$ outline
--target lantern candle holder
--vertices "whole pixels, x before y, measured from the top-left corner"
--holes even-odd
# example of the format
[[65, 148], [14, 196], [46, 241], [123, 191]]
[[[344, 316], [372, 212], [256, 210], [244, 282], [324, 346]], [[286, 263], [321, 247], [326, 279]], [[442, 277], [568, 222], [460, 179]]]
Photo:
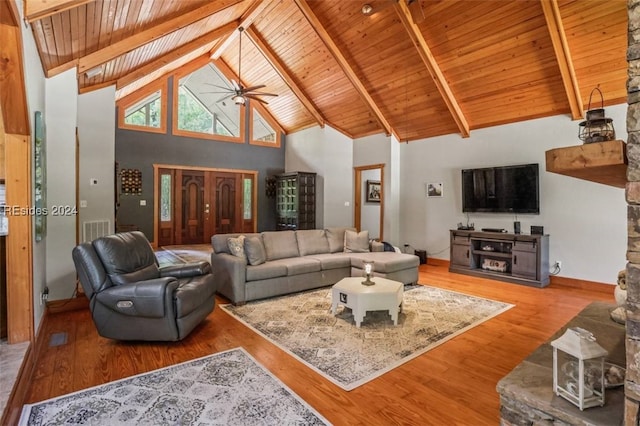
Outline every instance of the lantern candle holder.
[[370, 279], [373, 275], [374, 265], [374, 261], [365, 261], [367, 260], [363, 261], [363, 276], [365, 277], [365, 281], [362, 281], [361, 284], [364, 285], [370, 286], [376, 284]]
[[[613, 126], [613, 121], [611, 118], [605, 117], [604, 102], [602, 93], [597, 86], [590, 94], [588, 109], [586, 113], [586, 120], [579, 123], [579, 139], [586, 143], [590, 143], [610, 141], [615, 139], [615, 130]], [[601, 108], [591, 109], [591, 103], [593, 94], [597, 90], [601, 98]]]
[[551, 342], [553, 349], [553, 385], [555, 394], [567, 400], [583, 410], [590, 407], [603, 406], [605, 401], [604, 359], [609, 353], [597, 343], [592, 333], [582, 328], [576, 327], [569, 329], [559, 338]]

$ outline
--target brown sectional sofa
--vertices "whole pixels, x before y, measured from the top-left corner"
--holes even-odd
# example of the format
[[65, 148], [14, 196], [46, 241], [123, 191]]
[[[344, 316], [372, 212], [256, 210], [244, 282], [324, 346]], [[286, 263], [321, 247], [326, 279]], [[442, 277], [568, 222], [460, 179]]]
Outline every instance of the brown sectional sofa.
[[[218, 292], [235, 304], [331, 285], [345, 277], [362, 275], [362, 261], [367, 260], [374, 260], [374, 275], [402, 282], [406, 284], [417, 283], [419, 259], [416, 255], [382, 251], [382, 244], [371, 244], [373, 251], [363, 252], [345, 252], [345, 231], [354, 228], [329, 228], [325, 229], [290, 231], [268, 231], [252, 234], [245, 234], [244, 249], [250, 260], [231, 254], [228, 244], [229, 238], [237, 238], [242, 234], [217, 234], [212, 237], [213, 252], [211, 256], [211, 265], [218, 288]], [[256, 260], [255, 251], [263, 253], [263, 259]]]

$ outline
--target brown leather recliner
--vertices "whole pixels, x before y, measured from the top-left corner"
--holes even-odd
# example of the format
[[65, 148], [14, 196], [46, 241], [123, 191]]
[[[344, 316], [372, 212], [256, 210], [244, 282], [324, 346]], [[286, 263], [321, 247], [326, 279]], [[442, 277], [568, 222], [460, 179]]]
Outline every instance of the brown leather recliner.
[[118, 340], [175, 341], [183, 339], [214, 309], [216, 287], [209, 263], [205, 261], [164, 267], [160, 268], [151, 246], [142, 232], [136, 231], [115, 234], [99, 238], [90, 243], [83, 243], [73, 248], [72, 255], [76, 270], [85, 293], [89, 300], [93, 320], [101, 336]]

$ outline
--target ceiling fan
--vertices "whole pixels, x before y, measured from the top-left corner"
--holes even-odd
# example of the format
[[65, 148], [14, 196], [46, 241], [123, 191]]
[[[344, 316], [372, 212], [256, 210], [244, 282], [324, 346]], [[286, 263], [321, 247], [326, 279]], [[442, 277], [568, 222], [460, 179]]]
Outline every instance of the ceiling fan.
[[243, 27], [239, 27], [239, 51], [238, 74], [238, 82], [232, 79], [231, 82], [233, 87], [225, 87], [209, 83], [205, 83], [223, 90], [224, 91], [206, 92], [203, 93], [211, 93], [226, 94], [215, 102], [221, 102], [227, 99], [231, 99], [236, 105], [245, 105], [248, 98], [249, 99], [255, 100], [267, 105], [269, 103], [262, 99], [258, 96], [279, 96], [275, 94], [255, 91], [257, 90], [266, 87], [265, 85], [256, 85], [248, 87], [244, 87], [241, 82], [241, 63], [242, 41], [242, 33], [245, 29]]

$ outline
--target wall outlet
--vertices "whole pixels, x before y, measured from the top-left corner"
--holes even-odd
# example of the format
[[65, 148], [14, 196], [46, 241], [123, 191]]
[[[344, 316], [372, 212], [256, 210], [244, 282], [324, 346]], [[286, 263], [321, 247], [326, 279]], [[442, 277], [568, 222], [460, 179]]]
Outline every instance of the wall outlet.
[[40, 306], [41, 305], [43, 305], [48, 300], [49, 290], [47, 286], [45, 286], [41, 294]]
[[554, 267], [558, 269], [561, 269], [562, 265], [562, 261], [557, 260], [555, 263]]

